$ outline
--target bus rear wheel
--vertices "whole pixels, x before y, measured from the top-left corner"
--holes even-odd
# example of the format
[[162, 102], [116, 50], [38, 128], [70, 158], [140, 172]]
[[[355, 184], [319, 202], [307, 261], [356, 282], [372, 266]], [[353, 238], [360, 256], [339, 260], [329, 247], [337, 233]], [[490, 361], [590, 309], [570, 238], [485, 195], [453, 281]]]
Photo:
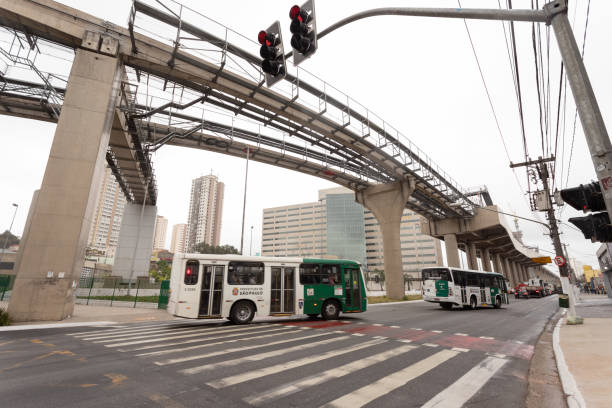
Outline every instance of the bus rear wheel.
[[469, 308], [473, 310], [475, 310], [477, 307], [477, 301], [475, 296], [472, 296], [470, 299], [470, 303]]
[[333, 300], [328, 300], [323, 304], [322, 309], [322, 317], [326, 320], [337, 320], [339, 316], [340, 312], [340, 308], [338, 302], [337, 302]]
[[230, 319], [233, 323], [238, 325], [245, 324], [249, 323], [253, 319], [255, 312], [254, 308], [250, 302], [246, 301], [238, 301], [232, 308], [230, 314]]
[[450, 310], [451, 310], [453, 306], [452, 303], [447, 302], [443, 302], [439, 304], [443, 309]]

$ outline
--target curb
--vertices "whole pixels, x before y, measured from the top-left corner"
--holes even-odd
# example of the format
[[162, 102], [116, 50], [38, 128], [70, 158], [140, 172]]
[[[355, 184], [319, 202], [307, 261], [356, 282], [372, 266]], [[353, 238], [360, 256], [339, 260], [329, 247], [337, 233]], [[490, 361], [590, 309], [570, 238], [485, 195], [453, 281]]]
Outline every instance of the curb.
[[31, 330], [46, 329], [61, 328], [71, 327], [90, 326], [99, 326], [104, 325], [117, 324], [117, 322], [109, 321], [96, 321], [92, 322], [85, 322], [46, 324], [29, 324], [13, 326], [0, 327], [0, 332], [16, 331]]
[[568, 311], [565, 311], [555, 326], [553, 333], [553, 349], [557, 365], [557, 367], [563, 390], [566, 395], [567, 403], [569, 408], [586, 408], [586, 404], [581, 393], [578, 388], [574, 378], [566, 364], [563, 352], [560, 346], [560, 327], [563, 321], [563, 318]]

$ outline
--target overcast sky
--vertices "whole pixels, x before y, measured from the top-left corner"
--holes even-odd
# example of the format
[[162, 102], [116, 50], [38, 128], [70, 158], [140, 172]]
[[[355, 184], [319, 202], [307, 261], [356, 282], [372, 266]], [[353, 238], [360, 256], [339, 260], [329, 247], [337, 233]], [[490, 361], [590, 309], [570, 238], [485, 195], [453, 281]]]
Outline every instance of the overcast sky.
[[[487, 185], [495, 204], [507, 212], [545, 221], [544, 215], [530, 212], [526, 195], [527, 181], [524, 169], [513, 172], [509, 167], [509, 159], [515, 163], [525, 160], [515, 92], [502, 23], [487, 21], [468, 21], [468, 25], [497, 116], [508, 154], [496, 125], [469, 41], [463, 20], [390, 17], [372, 18], [353, 23], [323, 38], [315, 55], [302, 64], [304, 68], [351, 96], [397, 128], [464, 187]], [[226, 184], [221, 243], [239, 247], [245, 160], [207, 152], [166, 146], [155, 152], [154, 163], [159, 192], [158, 214], [169, 218], [167, 246], [173, 224], [187, 222], [190, 186], [193, 178], [213, 172]], [[6, 230], [11, 222], [13, 202], [20, 205], [12, 231], [21, 236], [33, 190], [40, 188], [55, 128], [53, 124], [0, 116], [0, 230]], [[251, 161], [246, 214], [245, 253], [250, 251], [249, 229], [253, 226], [253, 254], [260, 249], [262, 208], [316, 201], [318, 189], [333, 187], [331, 182]], [[610, 128], [612, 111], [612, 49], [609, 43], [612, 36], [612, 2], [604, 0], [591, 0], [585, 51], [585, 63], [606, 124]], [[294, 3], [290, 1], [243, 1], [203, 2], [185, 0], [185, 4], [255, 40], [258, 32], [277, 20], [282, 21], [286, 50], [290, 48], [288, 10]], [[574, 108], [573, 99], [568, 88], [564, 132], [559, 133], [557, 167], [565, 170], [557, 174], [555, 185], [563, 188], [593, 181], [595, 174], [579, 120], [572, 147]], [[530, 23], [515, 23], [528, 153], [533, 159], [543, 155], [539, 127], [539, 114]], [[62, 0], [66, 4], [125, 27], [132, 2], [126, 0], [86, 1]], [[581, 214], [568, 207], [561, 211], [563, 242], [567, 243], [570, 255], [587, 264], [597, 265], [595, 252], [599, 245], [585, 240], [579, 231], [567, 225], [567, 218]], [[372, 1], [319, 1], [316, 5], [319, 31], [350, 14], [372, 8]], [[555, 124], [560, 61], [554, 36], [551, 31], [550, 47], [551, 118]], [[543, 250], [552, 252], [552, 246], [542, 227], [526, 221], [518, 221], [526, 244], [539, 246]], [[571, 1], [569, 15], [578, 43], [582, 47], [588, 0]], [[376, 6], [457, 7], [457, 0], [376, 1]], [[498, 7], [498, 0], [462, 0], [462, 7]], [[532, 1], [514, 0], [514, 8], [530, 8]], [[258, 55], [258, 47], [254, 43], [249, 52]], [[567, 172], [571, 152], [571, 168]]]

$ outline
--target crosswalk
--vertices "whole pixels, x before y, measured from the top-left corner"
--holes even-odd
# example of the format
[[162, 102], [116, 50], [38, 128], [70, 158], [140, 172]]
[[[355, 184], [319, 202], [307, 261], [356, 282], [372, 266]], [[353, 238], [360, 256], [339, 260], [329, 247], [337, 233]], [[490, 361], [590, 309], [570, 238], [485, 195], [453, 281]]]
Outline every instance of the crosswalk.
[[[227, 392], [251, 406], [309, 406], [329, 407], [420, 406], [428, 408], [462, 407], [514, 357], [479, 350], [477, 341], [470, 343], [465, 336], [446, 335], [441, 331], [431, 331], [436, 337], [430, 336], [421, 329], [402, 329], [397, 326], [363, 325], [353, 322], [314, 322], [303, 325], [298, 322], [253, 324], [246, 326], [203, 323], [191, 324], [161, 323], [69, 333], [71, 337], [116, 352], [123, 353], [169, 370], [191, 381], [206, 385], [221, 392]], [[475, 347], [451, 347], [453, 337], [462, 340], [461, 346], [475, 344]], [[450, 385], [435, 379], [442, 373], [447, 377], [452, 376]], [[382, 335], [386, 330], [395, 335]]]

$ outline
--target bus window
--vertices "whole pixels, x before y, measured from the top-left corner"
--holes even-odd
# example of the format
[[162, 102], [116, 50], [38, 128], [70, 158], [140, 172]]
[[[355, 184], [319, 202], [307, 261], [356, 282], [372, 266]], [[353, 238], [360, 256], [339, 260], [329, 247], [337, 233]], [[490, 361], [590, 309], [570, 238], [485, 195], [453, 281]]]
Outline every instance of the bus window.
[[455, 285], [464, 286], [465, 286], [465, 273], [461, 271], [453, 270], [452, 273], [453, 278], [454, 282]]
[[422, 272], [422, 279], [425, 280], [429, 279], [438, 280], [451, 281], [451, 277], [449, 269], [444, 268], [433, 268], [431, 269], [424, 269]]
[[321, 283], [326, 284], [334, 285], [336, 284], [340, 284], [340, 269], [338, 265], [326, 265], [322, 265], [322, 270]]
[[197, 284], [198, 280], [199, 270], [199, 261], [187, 261], [186, 264], [184, 279], [184, 284], [189, 285], [193, 285]]
[[[339, 283], [339, 270], [337, 265], [304, 264], [300, 264], [300, 284], [333, 284], [329, 281], [334, 279], [334, 284]], [[336, 268], [335, 271], [331, 268]]]
[[233, 285], [261, 285], [264, 281], [264, 264], [260, 262], [241, 262], [233, 261], [229, 263], [228, 270], [228, 284]]
[[475, 287], [480, 286], [479, 284], [478, 275], [474, 273], [467, 273], [465, 274], [466, 278], [466, 286], [470, 286]]

